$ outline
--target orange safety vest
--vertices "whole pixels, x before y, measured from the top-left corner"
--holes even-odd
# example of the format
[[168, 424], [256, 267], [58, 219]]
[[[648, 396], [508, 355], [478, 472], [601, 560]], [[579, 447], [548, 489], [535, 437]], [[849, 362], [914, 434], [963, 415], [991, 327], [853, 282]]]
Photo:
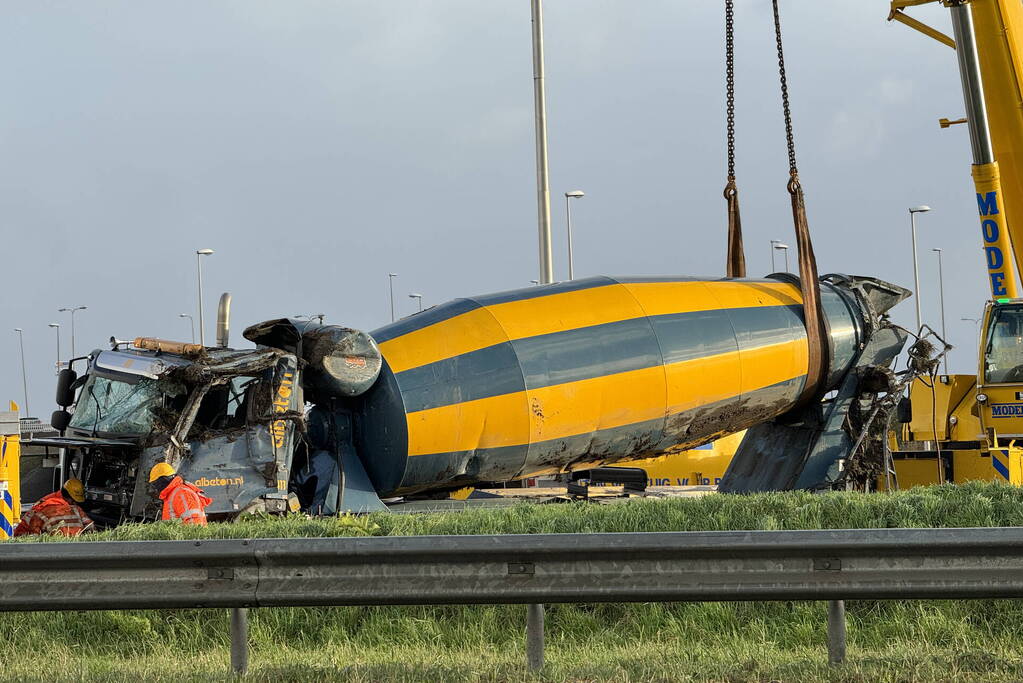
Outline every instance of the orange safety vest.
[[207, 526], [207, 520], [204, 509], [212, 503], [212, 499], [208, 498], [201, 489], [190, 483], [185, 481], [179, 476], [175, 476], [158, 496], [164, 501], [161, 520], [179, 520], [184, 524]]
[[14, 531], [14, 536], [48, 534], [58, 534], [66, 536], [76, 536], [85, 531], [93, 531], [93, 522], [79, 506], [68, 502], [59, 490], [42, 498], [26, 513]]

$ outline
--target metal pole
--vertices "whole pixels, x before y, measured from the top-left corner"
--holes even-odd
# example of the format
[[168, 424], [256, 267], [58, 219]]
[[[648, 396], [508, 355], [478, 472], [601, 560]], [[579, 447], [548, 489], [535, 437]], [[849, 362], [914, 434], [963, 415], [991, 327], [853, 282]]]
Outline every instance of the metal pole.
[[389, 280], [390, 302], [391, 322], [395, 322], [395, 307], [394, 300], [393, 283], [393, 279], [397, 274], [393, 273], [389, 273], [388, 276]]
[[78, 308], [72, 308], [70, 312], [71, 318], [71, 353], [70, 357], [72, 360], [75, 356], [75, 313]]
[[789, 271], [788, 250], [788, 247], [785, 247], [783, 250], [785, 266], [785, 272], [788, 273]]
[[544, 667], [544, 606], [540, 604], [528, 604], [527, 609], [526, 644], [527, 666], [529, 670], [538, 671]]
[[195, 329], [194, 320], [191, 316], [187, 316], [190, 322], [191, 336], [191, 340], [193, 344], [195, 341]]
[[959, 65], [972, 151], [975, 165], [991, 163], [994, 157], [990, 135], [982, 82], [970, 8], [964, 1], [951, 6], [951, 16], [957, 49], [956, 53]]
[[533, 52], [533, 66], [536, 146], [539, 243], [539, 279], [542, 285], [553, 282], [552, 244], [550, 221], [550, 196], [549, 192], [546, 113], [544, 77], [543, 34], [541, 0], [531, 0]]
[[199, 342], [201, 346], [205, 346], [204, 341], [204, 321], [203, 300], [202, 281], [201, 254], [197, 253], [197, 267], [198, 289], [198, 303], [199, 325]]
[[[939, 283], [939, 291], [941, 318], [942, 337], [947, 345], [947, 338], [945, 318], [945, 311], [943, 291], [943, 279], [942, 256], [942, 250], [939, 248], [932, 249], [937, 253], [938, 257]], [[948, 376], [947, 357], [947, 353], [943, 358], [945, 373]]]
[[25, 359], [23, 339], [23, 331], [20, 327], [15, 330], [19, 335], [19, 339], [22, 371], [25, 411], [25, 415], [30, 416], [29, 402], [27, 388], [27, 373]]
[[910, 209], [911, 219], [912, 247], [915, 292], [916, 330], [919, 331], [922, 326], [921, 303], [921, 296], [919, 276], [917, 252], [916, 225], [915, 217], [916, 213]]
[[232, 608], [230, 618], [231, 640], [231, 669], [235, 674], [244, 675], [248, 669], [248, 608]]
[[779, 241], [775, 240], [770, 240], [771, 262], [771, 267], [772, 273], [776, 271], [775, 244]]
[[570, 281], [574, 279], [573, 262], [573, 246], [572, 233], [571, 208], [571, 197], [566, 194], [567, 235], [568, 243], [568, 278]]
[[836, 665], [843, 663], [846, 655], [846, 628], [844, 600], [833, 600], [828, 602], [828, 642], [829, 664]]

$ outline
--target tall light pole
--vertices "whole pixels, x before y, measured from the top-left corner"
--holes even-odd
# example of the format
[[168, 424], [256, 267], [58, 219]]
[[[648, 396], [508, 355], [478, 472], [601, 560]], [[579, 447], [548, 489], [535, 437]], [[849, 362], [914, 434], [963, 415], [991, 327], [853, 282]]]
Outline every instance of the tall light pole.
[[568, 280], [574, 280], [573, 257], [572, 222], [571, 215], [571, 200], [582, 198], [586, 195], [582, 190], [573, 190], [565, 193], [566, 203], [567, 232], [568, 248]]
[[395, 273], [388, 273], [389, 282], [390, 302], [391, 322], [395, 322], [395, 315], [394, 292], [393, 283], [394, 279], [398, 275]]
[[789, 246], [780, 242], [776, 242], [774, 245], [774, 250], [779, 250], [783, 252], [784, 256], [785, 271], [783, 272], [789, 273], [789, 265], [787, 251], [788, 253]]
[[534, 93], [537, 181], [538, 223], [539, 233], [539, 279], [542, 284], [553, 283], [552, 243], [550, 221], [550, 197], [548, 175], [547, 135], [544, 69], [542, 8], [542, 0], [531, 0]]
[[58, 309], [58, 312], [69, 312], [71, 317], [71, 359], [75, 358], [75, 334], [74, 313], [80, 310], [86, 310], [87, 306], [78, 306], [76, 307], [67, 307]]
[[781, 244], [781, 240], [770, 240], [771, 250], [771, 263], [772, 273], [777, 271], [775, 259], [775, 252], [777, 244]]
[[418, 293], [411, 293], [407, 296], [410, 298], [418, 300], [418, 309], [421, 313], [423, 309], [422, 300], [422, 295]]
[[926, 205], [921, 205], [909, 208], [911, 219], [912, 249], [915, 293], [915, 303], [917, 326], [917, 332], [921, 329], [922, 325], [921, 304], [921, 297], [917, 251], [916, 226], [916, 214], [931, 211], [930, 207]]
[[[938, 262], [939, 286], [942, 337], [947, 345], [947, 340], [945, 320], [945, 311], [943, 291], [942, 248], [931, 248], [937, 254]], [[948, 376], [947, 359], [947, 353], [943, 358], [945, 373]]]
[[26, 417], [30, 415], [29, 402], [27, 387], [27, 374], [24, 351], [23, 336], [23, 328], [14, 328], [14, 331], [18, 333], [19, 337], [23, 386], [25, 413]]
[[59, 332], [60, 328], [60, 323], [51, 323], [47, 326], [54, 329], [56, 333], [56, 354], [57, 352], [56, 360], [56, 371], [58, 374], [61, 368], [60, 353], [60, 336]]
[[195, 343], [195, 330], [194, 319], [192, 315], [185, 313], [180, 313], [178, 318], [188, 318], [190, 322], [191, 334], [191, 339], [192, 343]]
[[197, 259], [198, 295], [199, 336], [199, 341], [200, 345], [205, 346], [204, 341], [204, 315], [203, 302], [202, 279], [202, 271], [201, 260], [202, 256], [212, 255], [215, 251], [208, 249], [201, 249], [196, 251]]

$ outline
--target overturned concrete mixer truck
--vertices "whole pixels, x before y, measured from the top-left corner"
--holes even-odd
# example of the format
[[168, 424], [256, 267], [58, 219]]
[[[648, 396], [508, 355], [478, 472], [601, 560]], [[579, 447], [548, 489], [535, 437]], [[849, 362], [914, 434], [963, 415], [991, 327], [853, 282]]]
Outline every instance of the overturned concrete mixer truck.
[[798, 279], [781, 274], [758, 280], [628, 277], [597, 277], [454, 300], [369, 332], [301, 320], [279, 319], [252, 325], [243, 334], [256, 348], [228, 349], [225, 320], [215, 348], [142, 337], [95, 351], [61, 374], [53, 423], [62, 435], [36, 444], [62, 450], [62, 476], [78, 476], [84, 482], [89, 513], [108, 521], [155, 518], [156, 509], [147, 493], [147, 473], [154, 462], [167, 461], [211, 496], [210, 517], [227, 518], [246, 511], [282, 512], [297, 506], [312, 512], [366, 511], [383, 507], [380, 499], [432, 495], [476, 484], [583, 470], [684, 450], [751, 427], [722, 485], [733, 490], [832, 487], [842, 479], [842, 460], [858, 437], [849, 410], [891, 387], [877, 386], [906, 342], [906, 332], [888, 322], [886, 312], [910, 292], [872, 278], [831, 275], [821, 279], [830, 368], [817, 387], [806, 387], [808, 352]]

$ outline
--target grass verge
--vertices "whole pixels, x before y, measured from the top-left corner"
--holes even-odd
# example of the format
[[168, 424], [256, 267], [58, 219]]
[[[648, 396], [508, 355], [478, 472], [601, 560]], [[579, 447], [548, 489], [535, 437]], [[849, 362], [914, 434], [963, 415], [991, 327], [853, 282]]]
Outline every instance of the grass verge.
[[[251, 612], [251, 680], [664, 681], [1015, 681], [1023, 678], [1023, 608], [1017, 601], [849, 602], [849, 662], [838, 669], [826, 666], [826, 606], [822, 603], [715, 603], [548, 606], [548, 665], [540, 676], [524, 672], [524, 606], [262, 609]], [[440, 534], [987, 526], [1023, 526], [1023, 490], [994, 484], [969, 484], [873, 495], [793, 493], [635, 501], [619, 505], [570, 504], [410, 516], [385, 514], [355, 519], [258, 518], [198, 529], [169, 524], [130, 525], [82, 539], [94, 540]], [[227, 610], [0, 614], [3, 678], [9, 680], [227, 680], [228, 656]]]

